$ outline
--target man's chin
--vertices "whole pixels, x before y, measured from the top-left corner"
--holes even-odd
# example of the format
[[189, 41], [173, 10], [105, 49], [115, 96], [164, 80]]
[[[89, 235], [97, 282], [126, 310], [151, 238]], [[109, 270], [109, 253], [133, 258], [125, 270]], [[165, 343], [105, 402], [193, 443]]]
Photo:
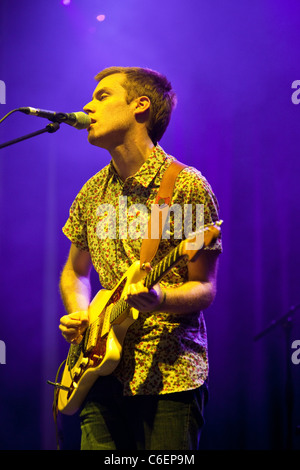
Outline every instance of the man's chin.
[[100, 148], [106, 148], [103, 141], [101, 139], [94, 137], [92, 133], [90, 132], [88, 135], [88, 141], [91, 145], [96, 146]]
[[97, 140], [91, 131], [90, 133], [89, 131], [88, 136], [88, 142], [92, 145], [96, 145], [97, 147]]

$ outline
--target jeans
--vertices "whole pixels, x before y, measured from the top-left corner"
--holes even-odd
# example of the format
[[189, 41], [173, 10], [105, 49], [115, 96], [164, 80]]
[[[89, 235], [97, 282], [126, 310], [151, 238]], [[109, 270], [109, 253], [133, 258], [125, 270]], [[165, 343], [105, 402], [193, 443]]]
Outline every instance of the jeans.
[[198, 450], [201, 431], [204, 424], [203, 413], [204, 406], [207, 399], [207, 388], [205, 384], [197, 389], [163, 395], [140, 395], [126, 397], [122, 395], [122, 384], [113, 375], [100, 377], [92, 388], [84, 404], [80, 414], [81, 426], [81, 450]]

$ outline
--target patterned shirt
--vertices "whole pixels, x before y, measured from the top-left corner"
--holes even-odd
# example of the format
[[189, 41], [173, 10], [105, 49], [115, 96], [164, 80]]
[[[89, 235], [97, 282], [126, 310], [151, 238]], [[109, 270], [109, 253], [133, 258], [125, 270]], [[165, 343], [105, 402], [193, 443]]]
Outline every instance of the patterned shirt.
[[[158, 144], [135, 175], [129, 177], [123, 182], [119, 177], [112, 162], [87, 181], [78, 194], [70, 209], [69, 217], [63, 229], [64, 233], [78, 249], [89, 251], [95, 269], [98, 273], [101, 286], [106, 289], [113, 289], [126, 271], [134, 261], [139, 260], [144, 224], [151, 212], [163, 174], [175, 157], [166, 154]], [[185, 314], [173, 314], [162, 312], [140, 312], [138, 319], [128, 329], [123, 346], [122, 358], [114, 373], [124, 385], [124, 395], [149, 394], [164, 394], [193, 389], [203, 384], [208, 375], [207, 339], [205, 322], [202, 311]], [[192, 230], [197, 228], [197, 204], [202, 204], [204, 209], [204, 225], [218, 220], [218, 203], [207, 180], [195, 168], [186, 167], [177, 175], [171, 206], [189, 204], [192, 208], [193, 219]], [[175, 216], [170, 216], [168, 230], [164, 233], [157, 252], [152, 262], [153, 267], [172, 250], [181, 241], [176, 230]], [[186, 262], [182, 259], [160, 282], [162, 287], [171, 288], [179, 286], [188, 281], [188, 272]], [[215, 243], [203, 249], [222, 251], [221, 241], [219, 237]], [[181, 238], [185, 238], [184, 221]]]

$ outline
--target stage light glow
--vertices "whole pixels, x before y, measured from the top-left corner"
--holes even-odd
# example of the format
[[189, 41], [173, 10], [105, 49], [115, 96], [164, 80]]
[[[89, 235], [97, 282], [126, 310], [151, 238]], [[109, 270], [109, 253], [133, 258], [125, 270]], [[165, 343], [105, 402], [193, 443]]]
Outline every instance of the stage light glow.
[[61, 3], [65, 6], [66, 6], [70, 5], [71, 1], [72, 0], [61, 0]]
[[97, 18], [98, 21], [101, 22], [105, 20], [105, 15], [101, 14], [102, 15], [98, 15]]

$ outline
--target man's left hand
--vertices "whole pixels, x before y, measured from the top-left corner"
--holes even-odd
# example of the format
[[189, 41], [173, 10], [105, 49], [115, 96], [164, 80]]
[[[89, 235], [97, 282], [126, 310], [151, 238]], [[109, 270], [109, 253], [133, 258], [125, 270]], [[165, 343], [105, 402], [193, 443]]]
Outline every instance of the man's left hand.
[[160, 305], [162, 304], [164, 296], [163, 292], [159, 284], [154, 285], [150, 290], [144, 286], [144, 280], [134, 284], [129, 285], [126, 289], [124, 293], [124, 298], [130, 306], [142, 312], [148, 312], [157, 310]]

